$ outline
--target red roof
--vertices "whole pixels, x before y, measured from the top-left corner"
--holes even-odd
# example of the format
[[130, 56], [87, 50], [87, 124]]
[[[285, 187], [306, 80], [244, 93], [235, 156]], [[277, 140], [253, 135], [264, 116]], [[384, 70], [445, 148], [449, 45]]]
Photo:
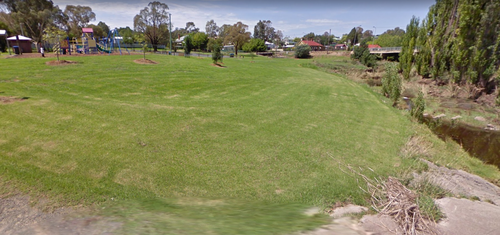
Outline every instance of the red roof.
[[381, 46], [374, 44], [376, 45], [368, 45], [368, 47], [369, 49], [374, 48], [381, 48]]
[[323, 45], [313, 41], [308, 41], [304, 40], [301, 42], [310, 46], [323, 47]]
[[93, 33], [93, 29], [91, 28], [82, 28], [82, 32], [85, 33]]

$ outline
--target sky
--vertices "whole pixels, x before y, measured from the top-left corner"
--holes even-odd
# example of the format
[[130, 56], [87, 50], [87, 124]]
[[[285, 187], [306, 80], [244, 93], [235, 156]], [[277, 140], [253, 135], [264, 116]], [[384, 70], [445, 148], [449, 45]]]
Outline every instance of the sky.
[[[187, 22], [194, 22], [197, 28], [204, 32], [207, 21], [213, 19], [219, 27], [224, 24], [234, 24], [239, 21], [249, 26], [249, 30], [253, 35], [253, 29], [259, 20], [270, 20], [274, 29], [283, 31], [283, 35], [291, 38], [300, 37], [308, 33], [322, 34], [327, 32], [339, 37], [349, 32], [353, 27], [360, 27], [366, 30], [373, 30], [377, 35], [396, 27], [405, 29], [413, 15], [423, 20], [428, 12], [430, 6], [434, 4], [436, 0], [346, 0], [340, 1], [332, 0], [230, 0], [158, 0], [168, 5], [172, 18], [173, 29], [177, 27], [184, 28]], [[96, 15], [96, 21], [91, 23], [96, 24], [101, 20], [112, 28], [129, 27], [133, 29], [133, 18], [153, 0], [51, 0], [63, 10], [66, 5], [81, 5], [90, 6]]]

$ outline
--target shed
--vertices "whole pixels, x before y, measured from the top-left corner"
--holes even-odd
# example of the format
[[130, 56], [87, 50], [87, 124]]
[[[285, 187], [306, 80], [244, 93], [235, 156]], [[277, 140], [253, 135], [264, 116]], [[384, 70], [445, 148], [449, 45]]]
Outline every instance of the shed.
[[[21, 50], [22, 53], [32, 53], [32, 39], [21, 35], [18, 35], [19, 39], [19, 46]], [[16, 36], [12, 36], [12, 37], [7, 38], [11, 47], [17, 46], [17, 41]]]

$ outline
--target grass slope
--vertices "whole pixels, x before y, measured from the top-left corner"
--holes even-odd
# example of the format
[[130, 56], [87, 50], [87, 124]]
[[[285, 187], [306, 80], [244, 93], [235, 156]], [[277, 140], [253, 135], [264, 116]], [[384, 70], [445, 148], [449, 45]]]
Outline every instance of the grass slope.
[[[311, 205], [326, 206], [342, 200], [365, 205], [367, 196], [358, 188], [357, 180], [339, 170], [339, 162], [366, 169], [370, 166], [375, 172], [366, 171], [368, 175], [390, 175], [407, 168], [411, 161], [402, 159], [397, 155], [411, 133], [405, 127], [409, 122], [395, 110], [389, 108], [375, 93], [346, 79], [300, 66], [304, 61], [256, 58], [254, 64], [248, 59], [225, 59], [225, 68], [212, 67], [209, 59], [149, 55], [158, 65], [140, 65], [133, 62], [138, 56], [69, 57], [78, 65], [54, 67], [44, 65], [49, 59], [3, 59], [0, 86], [1, 96], [30, 97], [24, 101], [0, 105], [0, 178], [22, 190], [31, 190], [54, 197], [65, 203], [106, 203], [110, 205], [109, 213], [127, 220], [131, 233], [149, 233], [166, 230], [175, 233], [232, 233], [249, 234], [282, 233], [310, 228], [324, 222], [324, 217], [306, 217], [300, 213]], [[151, 221], [145, 231], [143, 220]], [[198, 227], [189, 226], [195, 221]]]

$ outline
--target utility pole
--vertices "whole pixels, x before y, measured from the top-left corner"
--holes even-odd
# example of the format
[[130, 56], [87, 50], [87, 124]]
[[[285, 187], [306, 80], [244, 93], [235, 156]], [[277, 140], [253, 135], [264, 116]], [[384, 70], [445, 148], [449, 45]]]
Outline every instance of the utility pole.
[[170, 49], [169, 54], [172, 54], [172, 35], [171, 20], [171, 15], [169, 12], [169, 28], [170, 44]]

